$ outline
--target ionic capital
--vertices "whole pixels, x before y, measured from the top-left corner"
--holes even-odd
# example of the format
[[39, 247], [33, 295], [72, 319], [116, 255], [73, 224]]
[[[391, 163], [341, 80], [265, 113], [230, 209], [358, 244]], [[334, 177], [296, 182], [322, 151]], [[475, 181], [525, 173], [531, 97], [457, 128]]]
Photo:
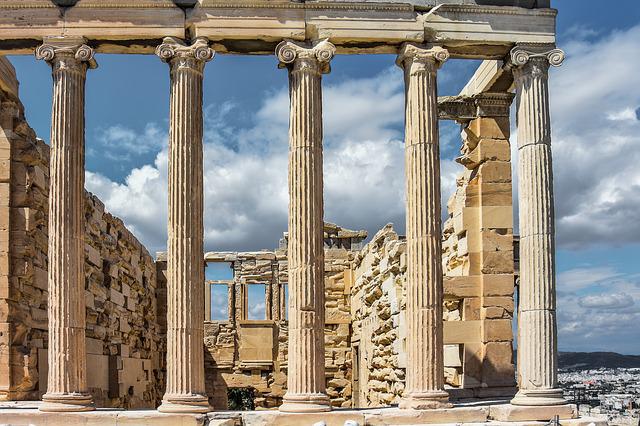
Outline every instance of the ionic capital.
[[449, 52], [440, 46], [419, 45], [412, 43], [404, 43], [401, 47], [395, 63], [402, 68], [404, 68], [411, 64], [421, 64], [435, 70], [448, 60], [449, 56]]
[[196, 70], [202, 72], [205, 63], [213, 59], [215, 55], [215, 51], [209, 47], [209, 43], [207, 39], [202, 37], [197, 38], [188, 46], [184, 41], [174, 37], [165, 37], [162, 44], [156, 47], [155, 54], [162, 60], [172, 66], [172, 69], [187, 68]]
[[94, 49], [86, 45], [87, 39], [79, 37], [63, 37], [58, 36], [54, 37], [44, 37], [42, 45], [38, 46], [35, 52], [36, 59], [48, 62], [55, 70], [60, 69], [80, 70], [85, 63], [88, 68], [96, 68], [97, 64], [94, 58]]
[[531, 60], [542, 61], [552, 66], [557, 67], [561, 65], [565, 57], [565, 53], [560, 49], [546, 45], [518, 45], [511, 50], [509, 55], [508, 66], [513, 67], [521, 67], [529, 63]]
[[330, 61], [334, 56], [336, 51], [336, 47], [326, 39], [314, 42], [311, 46], [294, 42], [290, 40], [285, 40], [279, 43], [276, 48], [275, 53], [279, 61], [279, 67], [283, 68], [287, 67], [293, 70], [303, 70], [307, 69], [319, 72], [324, 74], [330, 72]]

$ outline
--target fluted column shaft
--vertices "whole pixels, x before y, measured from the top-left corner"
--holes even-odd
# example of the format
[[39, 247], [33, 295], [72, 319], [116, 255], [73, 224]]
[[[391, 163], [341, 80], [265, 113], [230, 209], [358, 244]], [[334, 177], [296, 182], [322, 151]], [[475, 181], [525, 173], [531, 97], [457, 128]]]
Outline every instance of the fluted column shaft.
[[328, 411], [330, 407], [326, 391], [324, 360], [324, 225], [323, 218], [322, 101], [321, 78], [323, 73], [329, 71], [329, 63], [336, 49], [331, 43], [324, 41], [308, 47], [285, 41], [278, 45], [276, 53], [281, 65], [289, 69], [290, 99], [289, 151], [289, 195], [288, 256], [289, 298], [288, 387], [280, 411], [296, 412]]
[[519, 405], [554, 405], [566, 403], [557, 384], [557, 344], [555, 278], [555, 244], [553, 183], [548, 85], [548, 71], [550, 63], [557, 66], [562, 62], [563, 52], [557, 49], [540, 52], [526, 50], [517, 46], [511, 53], [511, 64], [515, 80], [517, 101], [520, 251], [520, 274], [518, 324], [518, 374], [519, 392], [511, 403]]
[[405, 71], [405, 138], [406, 208], [407, 263], [406, 285], [407, 337], [406, 341], [407, 357], [406, 386], [401, 408], [421, 409], [441, 407], [447, 405], [448, 395], [444, 390], [443, 339], [443, 323], [442, 314], [443, 292], [441, 253], [440, 157], [439, 153], [437, 88], [436, 77], [437, 69], [448, 57], [448, 52], [440, 47], [423, 47], [411, 44], [404, 44], [396, 61]]
[[214, 54], [205, 39], [196, 39], [190, 47], [177, 39], [165, 38], [164, 43], [157, 48], [156, 53], [161, 59], [169, 63], [171, 80], [170, 97], [170, 125], [168, 187], [169, 197], [168, 220], [167, 313], [167, 386], [162, 405], [157, 410], [165, 412], [205, 412], [210, 410], [204, 382], [204, 355], [203, 348], [204, 330], [204, 293], [203, 162], [203, 71], [206, 62], [212, 59]]
[[85, 39], [53, 37], [46, 38], [36, 51], [36, 58], [46, 60], [52, 67], [53, 85], [51, 134], [49, 202], [48, 295], [49, 341], [48, 352], [48, 385], [40, 411], [86, 411], [94, 409], [92, 398], [87, 389], [86, 372], [84, 270], [84, 107], [86, 70], [90, 67], [94, 69], [93, 50], [84, 44]]

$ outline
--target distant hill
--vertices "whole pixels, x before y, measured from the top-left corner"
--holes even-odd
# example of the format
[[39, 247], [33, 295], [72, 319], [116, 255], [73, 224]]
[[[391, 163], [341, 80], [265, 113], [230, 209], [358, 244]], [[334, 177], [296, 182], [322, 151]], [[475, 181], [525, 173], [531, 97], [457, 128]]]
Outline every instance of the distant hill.
[[602, 368], [640, 368], [640, 355], [624, 355], [612, 352], [559, 352], [558, 359], [560, 369], [571, 370], [582, 370]]

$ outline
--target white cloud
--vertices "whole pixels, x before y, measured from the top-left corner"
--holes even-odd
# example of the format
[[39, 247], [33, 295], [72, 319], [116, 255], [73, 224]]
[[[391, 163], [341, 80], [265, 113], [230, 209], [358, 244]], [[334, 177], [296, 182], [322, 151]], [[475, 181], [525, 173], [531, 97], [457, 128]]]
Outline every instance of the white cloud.
[[636, 327], [640, 319], [640, 308], [637, 303], [640, 299], [640, 276], [622, 272], [611, 267], [582, 266], [559, 274], [557, 281], [557, 309], [560, 350], [614, 350], [626, 353], [637, 353], [637, 343], [640, 339], [640, 328]]
[[636, 71], [640, 65], [640, 25], [625, 31], [615, 32], [594, 42], [577, 39], [568, 43], [567, 58], [562, 67], [552, 73], [550, 94], [554, 137], [553, 144], [558, 244], [562, 247], [577, 248], [589, 245], [620, 244], [640, 241], [640, 227], [628, 225], [640, 222], [640, 170], [637, 166], [640, 162], [640, 122], [634, 114], [640, 103], [640, 74]]
[[[404, 232], [404, 149], [402, 137], [404, 103], [402, 75], [394, 66], [371, 78], [353, 79], [324, 87], [325, 133], [324, 154], [325, 218], [342, 226], [368, 230], [372, 234], [389, 221], [395, 223], [399, 232]], [[207, 250], [251, 250], [275, 247], [287, 225], [287, 211], [288, 92], [283, 89], [267, 94], [251, 126], [239, 128], [229, 125], [229, 115], [237, 112], [233, 103], [206, 106], [205, 113], [204, 177], [205, 181], [205, 242]], [[113, 182], [101, 175], [87, 172], [87, 188], [99, 196], [111, 212], [120, 217], [151, 251], [163, 251], [166, 245], [167, 183], [167, 147], [159, 152], [154, 163], [133, 169], [123, 184]], [[149, 130], [138, 136], [133, 130], [115, 126], [108, 129], [103, 139], [116, 141], [123, 146], [140, 140], [155, 139], [155, 130]], [[442, 164], [444, 202], [455, 186], [455, 174], [461, 169], [454, 161], [445, 160]], [[166, 133], [158, 146], [166, 144]]]
[[602, 294], [590, 295], [580, 298], [578, 302], [580, 306], [585, 308], [608, 309], [617, 309], [626, 308], [634, 305], [634, 299], [629, 295], [625, 293], [604, 293]]
[[90, 148], [86, 151], [88, 156], [97, 156], [106, 158], [112, 161], [130, 161], [136, 156], [158, 152], [166, 143], [168, 137], [166, 131], [162, 129], [155, 123], [147, 123], [141, 133], [123, 125], [116, 125], [105, 128], [98, 129], [98, 134]]
[[610, 281], [620, 277], [621, 273], [610, 267], [583, 267], [568, 270], [558, 274], [557, 279], [559, 291], [568, 292], [572, 292], [579, 291], [592, 286], [595, 284], [610, 282]]

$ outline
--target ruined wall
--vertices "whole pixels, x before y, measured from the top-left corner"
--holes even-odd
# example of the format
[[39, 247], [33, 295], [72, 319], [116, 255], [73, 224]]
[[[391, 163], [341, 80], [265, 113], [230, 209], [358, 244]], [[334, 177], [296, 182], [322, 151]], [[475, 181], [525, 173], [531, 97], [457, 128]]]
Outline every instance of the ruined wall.
[[[444, 224], [443, 237], [444, 293], [443, 310], [444, 332], [444, 370], [446, 387], [452, 399], [480, 397], [511, 396], [515, 391], [512, 334], [514, 274], [511, 173], [508, 117], [480, 117], [463, 126], [462, 156], [457, 160], [466, 168], [457, 179], [457, 188], [448, 204], [449, 219]], [[395, 233], [391, 225], [387, 225], [375, 235], [354, 260], [355, 282], [352, 291], [352, 303], [354, 375], [354, 397], [357, 407], [373, 407], [397, 404], [402, 396], [406, 364], [405, 329], [405, 302], [406, 242]]]
[[[0, 399], [38, 400], [46, 390], [47, 372], [47, 283], [49, 148], [25, 122], [23, 107], [17, 99], [17, 83], [15, 92], [2, 91], [0, 108], [0, 218], [0, 263]], [[87, 376], [88, 386], [98, 406], [121, 407], [155, 407], [162, 395], [164, 378], [159, 365], [163, 352], [157, 321], [155, 264], [148, 252], [125, 227], [121, 220], [104, 211], [104, 205], [93, 195], [85, 193], [85, 258], [87, 330]], [[0, 57], [5, 69], [5, 79], [8, 62]]]
[[352, 290], [352, 300], [351, 309], [353, 334], [354, 384], [354, 398], [356, 407], [374, 407], [397, 404], [402, 396], [405, 385], [406, 353], [405, 341], [406, 337], [406, 294], [404, 287], [406, 268], [406, 242], [401, 240], [391, 225], [385, 225], [354, 259], [355, 281]]
[[[256, 409], [276, 408], [281, 404], [287, 384], [288, 324], [286, 320], [286, 301], [284, 289], [288, 281], [286, 239], [286, 233], [278, 250], [257, 252], [213, 252], [204, 254], [206, 262], [230, 262], [233, 268], [233, 280], [227, 283], [229, 312], [227, 321], [205, 321], [205, 370], [207, 390], [212, 406], [222, 411], [230, 406], [228, 389], [249, 388], [253, 393], [253, 400]], [[350, 298], [353, 275], [351, 268], [355, 253], [360, 247], [367, 233], [345, 230], [333, 224], [325, 224], [325, 299], [326, 313], [325, 336], [325, 363], [327, 382], [327, 392], [334, 407], [348, 407], [352, 406], [350, 318]], [[265, 284], [265, 304], [266, 320], [247, 320], [247, 287], [256, 284]], [[166, 257], [164, 253], [158, 255], [158, 276], [163, 278]]]
[[457, 302], [461, 308], [460, 316], [470, 327], [476, 329], [479, 336], [466, 334], [461, 329], [458, 337], [464, 372], [460, 380], [465, 391], [460, 396], [508, 396], [515, 392], [515, 379], [512, 343], [513, 339], [512, 326], [514, 307], [514, 268], [512, 190], [509, 133], [510, 126], [508, 117], [479, 117], [463, 126], [461, 154], [457, 161], [465, 167], [457, 179], [457, 187], [448, 204], [449, 219], [443, 225], [443, 270], [448, 279], [450, 291], [446, 297], [453, 303]]

